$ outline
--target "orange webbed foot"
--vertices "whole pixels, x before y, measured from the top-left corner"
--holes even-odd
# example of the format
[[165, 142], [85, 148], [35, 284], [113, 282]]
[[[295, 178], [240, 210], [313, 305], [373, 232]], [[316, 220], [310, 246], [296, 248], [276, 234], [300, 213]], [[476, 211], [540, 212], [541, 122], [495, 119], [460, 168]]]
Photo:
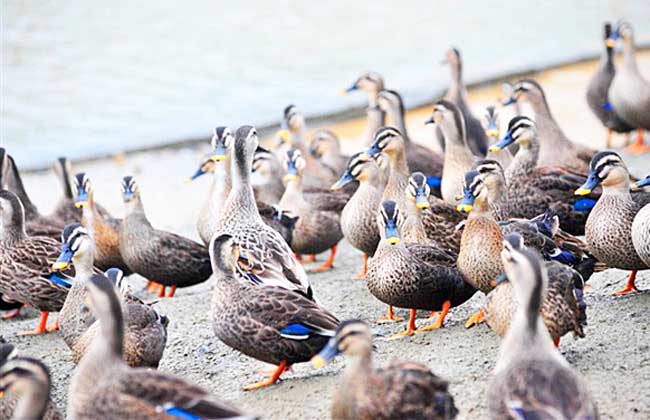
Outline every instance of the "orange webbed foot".
[[244, 386], [244, 391], [250, 391], [269, 386], [275, 383], [280, 379], [280, 375], [287, 370], [287, 364], [286, 360], [280, 363], [270, 376], [266, 379], [262, 381]]
[[443, 326], [444, 322], [450, 308], [450, 301], [445, 301], [442, 306], [442, 310], [436, 319], [432, 324], [422, 327], [417, 330], [418, 332], [422, 332], [434, 330], [439, 329]]
[[632, 271], [628, 279], [625, 287], [624, 288], [617, 291], [612, 294], [614, 296], [619, 296], [631, 293], [634, 293], [640, 291], [636, 288], [635, 283], [636, 275], [637, 271]]
[[[330, 255], [327, 261], [322, 265], [310, 271], [315, 273], [327, 271], [333, 268], [333, 264], [336, 253], [337, 247], [336, 245], [332, 247], [330, 251]], [[314, 256], [313, 255], [315, 261], [315, 254]]]
[[482, 309], [469, 317], [465, 324], [465, 328], [469, 328], [475, 325], [477, 325], [483, 322], [484, 322], [484, 313], [483, 309]]
[[405, 320], [403, 317], [398, 317], [394, 315], [393, 309], [392, 305], [388, 307], [387, 315], [376, 320], [377, 323], [400, 322]]
[[49, 332], [47, 328], [47, 320], [50, 313], [46, 311], [42, 311], [38, 326], [34, 330], [18, 332], [17, 335], [20, 336], [27, 336], [40, 335]]
[[394, 335], [389, 338], [389, 340], [392, 340], [406, 337], [414, 334], [417, 330], [415, 326], [416, 309], [410, 309], [410, 313], [409, 320], [406, 330], [400, 333]]

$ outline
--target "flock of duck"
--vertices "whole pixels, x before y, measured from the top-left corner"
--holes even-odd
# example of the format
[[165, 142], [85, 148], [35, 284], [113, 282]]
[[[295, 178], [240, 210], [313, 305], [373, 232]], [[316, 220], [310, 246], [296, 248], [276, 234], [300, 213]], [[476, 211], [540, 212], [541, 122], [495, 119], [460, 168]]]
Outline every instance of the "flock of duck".
[[[446, 382], [420, 363], [395, 361], [380, 368], [372, 367], [372, 330], [364, 320], [338, 320], [315, 295], [302, 262], [329, 250], [329, 259], [313, 271], [333, 270], [337, 245], [343, 238], [363, 254], [362, 277], [372, 295], [388, 306], [383, 322], [399, 322], [393, 307], [411, 310], [404, 331], [390, 338], [397, 339], [443, 327], [447, 314], [479, 292], [487, 295], [485, 306], [468, 320], [466, 326], [484, 322], [503, 339], [488, 394], [490, 418], [598, 418], [596, 406], [585, 381], [556, 348], [567, 332], [583, 338], [586, 319], [585, 284], [594, 272], [614, 268], [633, 271], [625, 287], [615, 294], [634, 293], [636, 271], [650, 269], [650, 192], [643, 192], [650, 179], [632, 180], [622, 157], [614, 151], [598, 151], [572, 144], [553, 118], [540, 83], [528, 78], [507, 86], [504, 105], [529, 103], [535, 117], [514, 116], [501, 138], [498, 108], [489, 106], [482, 122], [471, 114], [463, 81], [460, 52], [450, 48], [445, 59], [452, 69], [452, 83], [446, 96], [435, 103], [430, 117], [441, 154], [414, 141], [407, 131], [403, 101], [397, 92], [385, 89], [381, 75], [365, 72], [348, 90], [367, 92], [368, 147], [352, 156], [343, 156], [336, 133], [318, 129], [309, 140], [305, 119], [296, 105], [285, 108], [281, 131], [262, 148], [255, 127], [215, 128], [211, 153], [192, 178], [210, 173], [213, 181], [196, 225], [202, 243], [152, 227], [143, 208], [145, 199], [135, 178], [127, 175], [120, 183], [126, 216], [118, 220], [96, 201], [90, 174], [71, 174], [70, 162], [59, 158], [54, 170], [62, 182], [64, 195], [51, 215], [42, 215], [30, 200], [12, 156], [0, 148], [0, 303], [6, 317], [19, 316], [24, 304], [42, 312], [37, 328], [20, 334], [41, 334], [59, 329], [76, 365], [69, 388], [67, 414], [74, 419], [109, 418], [247, 418], [242, 412], [183, 379], [156, 370], [165, 350], [169, 319], [132, 291], [126, 276], [136, 273], [151, 281], [148, 288], [162, 298], [209, 279], [213, 283], [211, 313], [215, 337], [246, 356], [277, 366], [264, 381], [244, 386], [247, 391], [272, 385], [294, 364], [310, 361], [319, 368], [341, 353], [353, 357], [333, 395], [332, 418], [453, 418], [458, 413]], [[650, 83], [642, 78], [635, 63], [632, 27], [621, 21], [614, 27], [605, 25], [605, 54], [588, 90], [587, 101], [609, 131], [641, 133], [633, 151], [644, 151], [642, 129], [650, 129]], [[48, 367], [6, 342], [0, 347], [0, 418], [62, 418], [51, 398]], [[623, 66], [615, 70], [612, 49], [619, 40], [623, 46]], [[430, 323], [416, 327], [417, 310], [432, 311]], [[57, 321], [48, 325], [48, 313], [58, 312]]]

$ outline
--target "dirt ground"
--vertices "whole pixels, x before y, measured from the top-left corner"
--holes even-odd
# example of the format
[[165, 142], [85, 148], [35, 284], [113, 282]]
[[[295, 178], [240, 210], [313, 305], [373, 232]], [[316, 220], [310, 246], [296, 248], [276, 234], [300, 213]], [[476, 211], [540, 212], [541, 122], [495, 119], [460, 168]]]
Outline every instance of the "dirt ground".
[[[170, 318], [169, 339], [160, 368], [206, 387], [216, 395], [250, 412], [269, 418], [315, 419], [328, 417], [331, 395], [345, 364], [344, 358], [339, 358], [327, 368], [317, 371], [308, 364], [296, 365], [278, 385], [252, 392], [244, 392], [241, 386], [261, 378], [256, 372], [264, 365], [230, 349], [215, 338], [210, 322], [210, 284], [179, 290], [175, 298], [162, 300], [156, 307]], [[443, 329], [389, 342], [386, 337], [403, 329], [404, 323], [376, 325], [373, 320], [384, 314], [385, 307], [368, 292], [364, 281], [351, 279], [361, 267], [361, 254], [343, 240], [332, 272], [310, 275], [317, 297], [324, 305], [341, 319], [359, 318], [371, 322], [376, 334], [375, 364], [383, 364], [394, 358], [421, 362], [449, 381], [461, 419], [486, 418], [487, 384], [498, 353], [499, 338], [483, 325], [466, 330], [462, 324], [486, 299], [478, 294], [466, 304], [451, 311]], [[589, 305], [586, 338], [577, 340], [566, 335], [559, 349], [570, 363], [585, 376], [598, 403], [603, 419], [650, 419], [650, 270], [638, 274], [638, 286], [649, 291], [615, 298], [609, 294], [622, 286], [628, 273], [616, 269], [592, 277], [586, 299]], [[77, 166], [75, 170], [87, 172], [94, 184], [97, 199], [116, 215], [123, 214], [118, 181], [126, 174], [134, 175], [140, 186], [146, 210], [154, 226], [197, 238], [195, 220], [206, 196], [209, 180], [204, 179], [188, 185], [183, 181], [194, 172], [196, 161], [207, 148], [199, 150], [190, 149], [134, 154], [120, 160], [108, 160]], [[604, 131], [590, 115], [584, 103], [584, 89], [593, 66], [593, 62], [546, 72], [538, 77], [545, 86], [554, 113], [571, 138], [603, 148]], [[70, 353], [58, 333], [35, 337], [15, 337], [16, 331], [34, 328], [37, 312], [29, 309], [20, 319], [0, 322], [0, 334], [18, 347], [21, 353], [40, 358], [51, 368], [53, 379], [53, 397], [62, 409], [66, 405], [68, 382], [73, 370]], [[25, 178], [26, 188], [42, 211], [50, 210], [59, 195], [58, 185], [52, 174], [29, 174]], [[635, 176], [644, 175], [650, 168], [650, 156], [636, 157], [625, 156]], [[488, 87], [472, 93], [471, 98], [479, 108], [495, 98], [497, 87]], [[419, 109], [408, 115], [416, 137], [429, 135], [422, 126], [422, 116], [429, 110]], [[340, 131], [345, 139], [359, 136], [360, 125], [357, 120], [332, 127]], [[650, 77], [650, 53], [641, 55], [641, 70]], [[137, 288], [144, 286], [143, 279], [133, 277]], [[354, 142], [345, 142], [345, 149], [354, 150]], [[422, 318], [419, 324], [431, 321]], [[321, 263], [327, 256], [318, 257]]]

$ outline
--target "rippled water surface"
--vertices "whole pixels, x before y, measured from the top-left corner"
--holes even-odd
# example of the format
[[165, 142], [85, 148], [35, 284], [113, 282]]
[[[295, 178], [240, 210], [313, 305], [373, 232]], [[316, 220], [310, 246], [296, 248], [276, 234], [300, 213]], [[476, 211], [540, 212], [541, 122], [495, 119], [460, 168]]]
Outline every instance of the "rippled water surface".
[[449, 45], [459, 46], [465, 57], [466, 79], [471, 80], [510, 70], [526, 68], [599, 51], [602, 21], [625, 16], [634, 24], [638, 41], [650, 41], [650, 4], [648, 0], [538, 1], [375, 1], [366, 3], [335, 0], [324, 2], [302, 1], [150, 1], [64, 1], [3, 0], [0, 4], [2, 20], [1, 141], [23, 166], [41, 166], [59, 155], [82, 157], [207, 135], [216, 124], [267, 123], [279, 120], [284, 105], [296, 102], [309, 116], [339, 110], [361, 103], [362, 96], [342, 97], [336, 94], [363, 70], [371, 68], [384, 74], [390, 86], [402, 92], [409, 103], [429, 98], [447, 83], [448, 70], [438, 64]]

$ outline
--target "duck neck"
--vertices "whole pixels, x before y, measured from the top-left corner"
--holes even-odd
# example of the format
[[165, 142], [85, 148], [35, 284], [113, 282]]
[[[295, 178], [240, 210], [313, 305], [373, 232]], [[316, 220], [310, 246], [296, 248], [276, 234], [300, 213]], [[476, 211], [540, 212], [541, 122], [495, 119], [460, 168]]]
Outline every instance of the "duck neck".
[[533, 137], [528, 141], [519, 143], [519, 149], [506, 170], [506, 178], [511, 180], [531, 174], [537, 166], [540, 152], [540, 146], [537, 137]]
[[614, 65], [614, 49], [610, 47], [606, 46], [601, 56], [600, 63], [601, 67], [605, 68], [611, 71], [613, 71], [615, 66]]
[[451, 79], [448, 91], [446, 96], [456, 103], [463, 99], [464, 83], [463, 84], [462, 66], [460, 62], [456, 63], [450, 63]]
[[390, 170], [387, 184], [385, 188], [383, 196], [384, 200], [389, 199], [395, 200], [398, 203], [402, 203], [404, 192], [408, 184], [409, 171], [404, 149], [402, 148], [389, 153]]
[[365, 354], [355, 356], [350, 358], [350, 362], [344, 373], [343, 378], [344, 381], [353, 384], [363, 383], [365, 388], [367, 385], [367, 379], [372, 370], [372, 357], [370, 352], [363, 353]]
[[439, 126], [444, 136], [445, 146], [445, 167], [448, 163], [446, 162], [462, 164], [464, 168], [469, 168], [473, 163], [474, 157], [467, 145], [464, 130], [453, 121], [446, 120]]
[[21, 220], [23, 221], [16, 223], [16, 219], [7, 225], [4, 222], [0, 223], [0, 241], [3, 245], [8, 247], [14, 245], [18, 243], [27, 237], [26, 231], [25, 230], [24, 217], [21, 213]]
[[280, 200], [279, 205], [281, 209], [291, 211], [299, 214], [300, 210], [308, 206], [304, 198], [302, 186], [302, 180], [299, 176], [298, 179], [287, 182], [284, 192]]
[[305, 146], [307, 138], [307, 129], [305, 125], [300, 125], [298, 128], [290, 130], [291, 146], [292, 148], [297, 149], [304, 153], [305, 151], [306, 153]]
[[480, 198], [477, 198], [474, 203], [471, 211], [468, 216], [468, 220], [480, 218], [488, 218], [492, 219], [494, 218], [491, 211], [490, 207], [488, 204], [488, 200]]
[[94, 249], [92, 250], [88, 250], [81, 254], [75, 254], [74, 260], [75, 276], [75, 286], [78, 282], [81, 286], [93, 275], [93, 271], [94, 257], [93, 258]]
[[388, 107], [387, 111], [393, 123], [398, 129], [402, 135], [405, 143], [409, 143], [410, 139], [407, 130], [405, 120], [405, 111], [402, 102], [391, 102]]
[[377, 130], [385, 125], [385, 113], [382, 109], [377, 106], [370, 106], [366, 108], [366, 112], [368, 124], [368, 129], [366, 146], [369, 146], [373, 141], [374, 135]]
[[638, 71], [637, 63], [635, 56], [635, 47], [633, 39], [631, 38], [624, 40], [623, 53], [623, 66], [629, 70], [633, 70]]
[[225, 202], [232, 188], [231, 167], [231, 160], [229, 154], [228, 154], [223, 162], [218, 162], [216, 165], [213, 180], [213, 188], [211, 192], [211, 199], [213, 203], [217, 205], [216, 209]]
[[24, 216], [26, 220], [31, 220], [37, 218], [40, 214], [36, 206], [34, 205], [26, 191], [20, 174], [12, 158], [10, 158], [9, 162], [11, 170], [11, 175], [7, 177], [8, 189], [14, 192], [19, 197], [24, 209]]
[[47, 382], [43, 382], [36, 380], [32, 380], [29, 386], [25, 387], [25, 390], [18, 401], [12, 418], [17, 419], [33, 419], [44, 418], [50, 394], [50, 384]]
[[251, 169], [251, 162], [233, 160], [231, 169], [232, 175], [232, 189], [227, 199], [228, 207], [239, 214], [246, 213], [253, 216], [258, 214], [257, 206], [255, 201], [254, 194], [250, 179]]
[[146, 216], [141, 198], [138, 194], [130, 200], [131, 201], [126, 202], [126, 210], [125, 215], [127, 219], [136, 220], [140, 228], [145, 228], [152, 229], [152, 227]]

